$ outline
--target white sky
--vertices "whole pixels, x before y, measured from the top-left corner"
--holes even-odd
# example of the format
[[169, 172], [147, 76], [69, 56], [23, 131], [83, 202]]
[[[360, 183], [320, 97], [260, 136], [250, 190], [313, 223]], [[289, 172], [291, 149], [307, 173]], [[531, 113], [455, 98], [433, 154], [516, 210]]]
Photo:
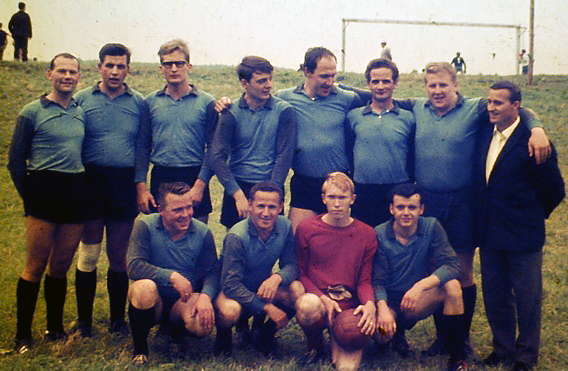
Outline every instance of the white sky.
[[[308, 47], [324, 46], [335, 52], [341, 64], [342, 18], [351, 18], [511, 24], [528, 27], [530, 0], [213, 0], [25, 0], [33, 24], [34, 36], [30, 43], [30, 56], [47, 61], [57, 52], [68, 51], [83, 59], [96, 59], [99, 48], [106, 42], [121, 42], [131, 48], [134, 61], [157, 62], [156, 51], [162, 43], [173, 38], [185, 39], [190, 46], [193, 64], [214, 64], [237, 65], [243, 56], [254, 54], [266, 57], [276, 66], [298, 68]], [[430, 61], [450, 61], [459, 50], [468, 65], [468, 73], [515, 74], [515, 31], [489, 28], [350, 24], [347, 30], [346, 66], [348, 71], [362, 72], [367, 62], [379, 55], [380, 41], [387, 40], [394, 58], [402, 72], [419, 71]], [[535, 33], [535, 70], [537, 74], [568, 74], [568, 49], [566, 39], [568, 32], [567, 0], [536, 0]], [[17, 10], [17, 0], [0, 0], [0, 19], [6, 31], [10, 16]], [[522, 37], [521, 48], [528, 49], [528, 29]], [[13, 48], [5, 50], [5, 59], [10, 59]]]

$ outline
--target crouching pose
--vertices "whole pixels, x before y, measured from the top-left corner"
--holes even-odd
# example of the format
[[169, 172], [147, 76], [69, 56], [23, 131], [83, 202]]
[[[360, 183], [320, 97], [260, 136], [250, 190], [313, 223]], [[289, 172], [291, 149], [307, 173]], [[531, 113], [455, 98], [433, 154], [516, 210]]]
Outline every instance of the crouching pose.
[[[351, 179], [343, 173], [336, 172], [329, 174], [322, 187], [322, 198], [328, 213], [303, 221], [296, 230], [296, 242], [300, 272], [300, 280], [307, 292], [296, 301], [297, 320], [306, 335], [309, 350], [300, 363], [314, 363], [325, 356], [323, 332], [325, 327], [332, 327], [335, 316], [343, 310], [355, 308], [354, 315], [362, 314], [360, 320], [355, 323], [361, 333], [372, 335], [375, 329], [375, 319], [376, 313], [371, 282], [371, 274], [373, 257], [377, 248], [377, 241], [371, 227], [350, 216], [350, 209], [355, 200], [354, 185]], [[332, 361], [338, 369], [356, 369], [360, 365], [363, 350], [346, 346], [332, 335], [331, 343]]]
[[130, 324], [134, 347], [133, 362], [138, 365], [146, 364], [148, 360], [148, 348], [147, 337], [150, 329], [161, 318], [170, 324], [169, 329], [173, 340], [169, 350], [175, 354], [180, 352], [185, 330], [197, 337], [205, 337], [211, 333], [215, 319], [212, 301], [218, 293], [220, 269], [212, 234], [207, 225], [193, 218], [193, 205], [190, 193], [191, 187], [184, 183], [177, 182], [161, 184], [158, 194], [158, 213], [143, 216], [135, 222], [127, 255], [129, 277], [134, 281], [128, 290]]
[[[252, 187], [249, 197], [250, 214], [248, 218], [234, 225], [225, 238], [222, 256], [223, 263], [222, 274], [222, 291], [215, 300], [218, 309], [217, 324], [217, 336], [214, 353], [230, 355], [232, 350], [232, 326], [239, 322], [239, 330], [248, 332], [248, 319], [254, 315], [252, 336], [253, 346], [267, 356], [277, 356], [277, 350], [274, 336], [277, 330], [285, 325], [294, 314], [294, 303], [304, 292], [302, 284], [296, 280], [298, 273], [291, 222], [280, 214], [283, 208], [284, 196], [281, 186], [272, 182], [260, 182]], [[280, 270], [276, 273], [272, 273], [272, 268], [278, 259]], [[264, 322], [265, 314], [269, 318]]]
[[[443, 322], [445, 326], [445, 343], [450, 355], [449, 370], [467, 370], [465, 347], [466, 332], [462, 294], [458, 278], [460, 272], [456, 256], [440, 223], [434, 217], [422, 217], [424, 206], [419, 187], [414, 184], [402, 184], [394, 188], [390, 209], [393, 218], [375, 228], [379, 245], [373, 265], [373, 284], [378, 310], [376, 339], [380, 342], [391, 341], [392, 348], [405, 358], [412, 353], [405, 337], [405, 330], [410, 329], [419, 321], [432, 315], [439, 307], [443, 306]], [[435, 270], [431, 273], [431, 263]]]

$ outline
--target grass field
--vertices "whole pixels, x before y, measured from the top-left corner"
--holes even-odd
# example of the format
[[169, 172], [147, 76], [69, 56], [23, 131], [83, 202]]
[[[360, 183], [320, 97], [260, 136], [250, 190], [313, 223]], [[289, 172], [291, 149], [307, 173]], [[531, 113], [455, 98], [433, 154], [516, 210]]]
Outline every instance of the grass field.
[[[15, 331], [15, 303], [16, 281], [23, 267], [25, 256], [23, 206], [12, 184], [6, 169], [6, 156], [17, 114], [23, 105], [49, 90], [49, 84], [45, 77], [46, 63], [27, 63], [0, 62], [0, 187], [0, 286], [5, 288], [0, 291], [0, 370], [70, 369], [99, 370], [126, 369], [130, 367], [131, 351], [131, 338], [107, 334], [108, 300], [106, 290], [106, 261], [104, 257], [100, 267], [94, 318], [97, 335], [90, 339], [71, 338], [65, 343], [47, 343], [40, 339], [45, 326], [45, 307], [41, 292], [34, 320], [34, 348], [23, 357], [11, 353]], [[553, 214], [547, 223], [548, 227], [543, 266], [544, 292], [541, 353], [538, 370], [568, 370], [568, 217], [566, 200]], [[167, 356], [167, 341], [159, 336], [151, 335], [150, 369], [163, 370], [175, 369], [216, 370], [298, 370], [295, 358], [305, 352], [304, 337], [294, 320], [290, 326], [279, 333], [279, 343], [285, 357], [283, 361], [266, 360], [252, 350], [236, 348], [232, 359], [216, 358], [212, 355], [213, 336], [200, 341], [189, 339], [189, 354], [185, 360], [172, 360]], [[524, 91], [523, 104], [538, 112], [558, 150], [563, 173], [568, 174], [568, 76], [536, 76], [536, 86], [529, 88], [521, 77], [511, 77]], [[197, 87], [219, 97], [224, 95], [236, 98], [241, 90], [233, 68], [226, 66], [195, 66], [191, 79]], [[445, 369], [446, 358], [400, 360], [396, 355], [388, 353], [379, 357], [371, 352], [365, 356], [363, 368], [386, 370], [432, 370]], [[479, 294], [471, 341], [475, 352], [472, 358], [473, 362], [483, 359], [491, 350], [490, 332], [484, 314], [482, 298]], [[163, 87], [164, 82], [155, 64], [134, 64], [128, 81], [129, 85], [145, 94]], [[500, 78], [499, 76], [460, 76], [461, 92], [467, 96], [485, 96], [489, 85]], [[424, 95], [422, 81], [419, 75], [402, 75], [396, 97], [419, 97]], [[418, 350], [427, 346], [433, 338], [433, 326], [430, 319], [421, 323], [409, 333], [409, 342]], [[218, 223], [222, 189], [215, 178], [212, 185], [214, 208], [210, 223], [219, 249], [225, 229]], [[302, 78], [299, 72], [278, 69], [275, 76], [275, 89], [293, 86], [301, 82]], [[65, 324], [68, 329], [76, 316], [73, 274], [69, 274], [68, 294], [65, 315]], [[80, 88], [84, 88], [97, 80], [98, 75], [95, 62], [85, 62]], [[358, 74], [346, 74], [344, 82], [354, 86], [364, 87], [364, 77]], [[476, 265], [476, 282], [480, 283], [478, 259]], [[331, 365], [322, 365], [321, 369], [331, 369]], [[483, 369], [474, 363], [472, 369]]]

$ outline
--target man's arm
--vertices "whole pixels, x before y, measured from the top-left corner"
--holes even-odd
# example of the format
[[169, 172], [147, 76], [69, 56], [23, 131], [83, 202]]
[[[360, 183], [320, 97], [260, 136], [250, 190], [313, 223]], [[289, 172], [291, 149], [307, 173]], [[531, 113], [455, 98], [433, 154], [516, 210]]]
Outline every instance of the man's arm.
[[209, 183], [210, 179], [214, 174], [213, 170], [207, 161], [208, 153], [211, 149], [213, 140], [217, 127], [219, 120], [219, 115], [215, 109], [215, 102], [211, 101], [207, 106], [206, 111], [206, 120], [205, 143], [205, 148], [204, 161], [198, 177], [200, 179], [206, 184]]
[[284, 185], [287, 176], [292, 164], [292, 161], [296, 145], [296, 121], [295, 112], [292, 107], [288, 107], [280, 113], [278, 126], [276, 148], [276, 157], [274, 166], [271, 177], [271, 180], [280, 185]]
[[396, 329], [396, 319], [391, 308], [388, 307], [386, 300], [377, 300], [377, 330], [379, 331], [389, 338], [395, 335]]
[[205, 144], [205, 148], [202, 165], [199, 174], [190, 191], [193, 202], [197, 204], [201, 202], [203, 198], [203, 193], [206, 187], [214, 173], [209, 163], [208, 159], [212, 144], [213, 138], [216, 128], [219, 116], [218, 115], [214, 108], [215, 102], [211, 100], [206, 109], [206, 119]]
[[[362, 89], [342, 84], [338, 84], [338, 86], [342, 89], [349, 91], [353, 91], [358, 96], [360, 101], [359, 106], [361, 106], [367, 104], [371, 101], [372, 97], [372, 95], [370, 91], [366, 89]], [[353, 107], [351, 108], [356, 108], [357, 106]]]
[[357, 287], [356, 287], [359, 300], [361, 303], [365, 303], [369, 301], [374, 302], [375, 301], [372, 284], [372, 274], [374, 257], [376, 253], [378, 243], [373, 233], [373, 238], [368, 241], [365, 247], [365, 253], [358, 277]]
[[299, 270], [297, 262], [294, 238], [291, 226], [290, 227], [287, 236], [284, 249], [282, 251], [279, 258], [279, 274], [282, 278], [282, 285], [288, 286], [291, 282], [297, 279], [299, 274]]
[[424, 291], [440, 286], [440, 279], [435, 275], [433, 274], [415, 283], [404, 295], [400, 306], [403, 311], [411, 313], [415, 311], [420, 305], [422, 301], [422, 295]]
[[[531, 133], [528, 143], [528, 150], [531, 157], [534, 156], [538, 165], [546, 161], [550, 156], [552, 151], [550, 142], [544, 130], [542, 122], [538, 118], [535, 112], [528, 108], [520, 107], [519, 114], [522, 122], [530, 129]], [[487, 107], [488, 99], [481, 99], [479, 105], [481, 122], [489, 122]]]
[[156, 202], [146, 186], [146, 179], [150, 161], [151, 148], [152, 142], [151, 121], [148, 103], [144, 101], [142, 118], [137, 135], [135, 154], [135, 179], [137, 191], [137, 200], [139, 211], [145, 213], [149, 213], [150, 209], [149, 205], [156, 207]]
[[236, 301], [245, 307], [249, 309], [254, 313], [259, 313], [263, 311], [267, 301], [263, 300], [255, 293], [246, 288], [243, 283], [246, 263], [246, 259], [244, 251], [244, 247], [240, 238], [232, 233], [228, 233], [225, 238], [223, 252], [223, 264], [221, 280], [224, 293], [227, 297]]
[[27, 158], [28, 158], [34, 133], [33, 121], [23, 116], [19, 116], [15, 128], [10, 146], [8, 158], [8, 168], [14, 185], [21, 197], [23, 197], [24, 191], [24, 182], [27, 166]]
[[548, 218], [554, 209], [558, 206], [565, 196], [565, 184], [558, 166], [557, 153], [553, 145], [552, 146], [552, 153], [546, 162], [539, 165], [534, 165], [535, 168], [533, 172], [533, 181], [544, 211], [545, 217]]
[[213, 327], [215, 319], [214, 311], [212, 301], [217, 295], [220, 289], [220, 279], [221, 269], [219, 260], [217, 256], [213, 235], [208, 230], [203, 240], [203, 245], [199, 256], [197, 268], [204, 271], [200, 276], [203, 280], [203, 287], [195, 304], [192, 309], [192, 315], [199, 315], [202, 324], [205, 328], [209, 329]]
[[166, 286], [170, 283], [170, 279], [174, 270], [159, 267], [151, 263], [152, 250], [151, 241], [151, 234], [148, 226], [142, 219], [136, 219], [131, 235], [127, 252], [127, 266], [129, 278], [133, 280], [146, 279], [152, 279], [157, 285]]

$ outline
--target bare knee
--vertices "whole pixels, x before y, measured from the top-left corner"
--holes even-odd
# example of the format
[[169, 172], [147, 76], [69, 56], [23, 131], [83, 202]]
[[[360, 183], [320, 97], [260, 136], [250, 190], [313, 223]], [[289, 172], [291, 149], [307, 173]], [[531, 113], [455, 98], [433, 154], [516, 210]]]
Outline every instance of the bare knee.
[[296, 318], [298, 322], [301, 326], [310, 326], [322, 319], [325, 314], [325, 308], [320, 298], [315, 295], [311, 293], [306, 293], [299, 298], [296, 302]]
[[290, 295], [290, 300], [294, 303], [303, 295], [305, 294], [305, 289], [303, 285], [300, 281], [292, 281], [289, 287]]
[[445, 293], [444, 308], [444, 314], [459, 314], [463, 313], [463, 302], [461, 286], [460, 281], [453, 279], [444, 284], [443, 288]]
[[187, 323], [186, 321], [185, 325], [186, 329], [194, 336], [198, 338], [204, 338], [208, 336], [212, 333], [213, 328], [208, 328], [202, 325], [201, 326], [201, 321], [199, 317], [197, 316], [193, 322], [194, 323]]
[[227, 298], [223, 293], [220, 293], [217, 298], [215, 302], [217, 309], [217, 320], [218, 324], [224, 327], [229, 327], [235, 324], [238, 320], [240, 316], [242, 310], [242, 306], [236, 301], [232, 299]]
[[159, 297], [158, 288], [154, 281], [147, 279], [143, 279], [136, 281], [129, 286], [128, 295], [129, 300], [132, 306], [138, 309], [148, 309], [153, 307], [157, 304]]

